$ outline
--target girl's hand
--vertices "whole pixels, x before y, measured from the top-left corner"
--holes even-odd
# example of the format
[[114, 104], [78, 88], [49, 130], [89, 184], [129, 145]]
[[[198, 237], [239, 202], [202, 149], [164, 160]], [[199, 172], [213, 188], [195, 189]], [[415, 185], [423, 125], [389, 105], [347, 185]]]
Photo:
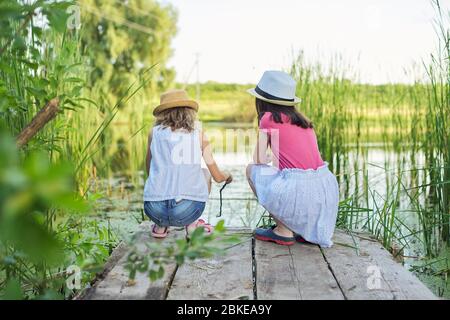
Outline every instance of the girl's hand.
[[226, 181], [225, 179], [226, 184], [228, 184], [232, 182], [233, 180], [233, 178], [231, 174], [232, 173], [226, 172], [224, 174], [226, 177]]

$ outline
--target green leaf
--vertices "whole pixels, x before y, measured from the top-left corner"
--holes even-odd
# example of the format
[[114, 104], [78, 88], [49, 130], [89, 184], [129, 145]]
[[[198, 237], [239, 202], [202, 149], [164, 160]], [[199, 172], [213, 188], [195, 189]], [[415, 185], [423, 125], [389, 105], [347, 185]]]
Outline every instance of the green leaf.
[[137, 270], [140, 272], [146, 272], [149, 266], [149, 262], [147, 258], [144, 258], [143, 261], [140, 262], [137, 266]]
[[32, 29], [32, 31], [35, 36], [40, 38], [42, 35], [42, 28], [37, 26], [33, 26]]
[[164, 270], [161, 266], [157, 271], [155, 270], [150, 270], [149, 272], [149, 276], [151, 281], [155, 281], [162, 278], [164, 274]]
[[[83, 88], [83, 86], [74, 86], [71, 91], [70, 94], [72, 96], [76, 97], [80, 95]], [[75, 105], [79, 106], [81, 105], [77, 104]]]
[[87, 98], [81, 97], [83, 98], [79, 98], [76, 100], [85, 101], [92, 104], [96, 107], [98, 108], [98, 104], [93, 100]]
[[225, 230], [225, 222], [223, 219], [219, 221], [216, 225], [214, 230], [218, 232], [224, 232]]
[[38, 68], [38, 64], [25, 59], [19, 59], [19, 61], [27, 66], [34, 71], [36, 71]]
[[13, 69], [12, 69], [11, 65], [4, 60], [0, 60], [0, 70], [6, 73], [10, 73], [9, 74], [13, 73]]
[[163, 266], [160, 266], [159, 270], [158, 271], [158, 277], [161, 278], [165, 275], [164, 274], [165, 270], [164, 270]]
[[53, 200], [54, 205], [62, 209], [64, 209], [72, 212], [81, 213], [87, 213], [91, 209], [90, 205], [76, 194], [72, 194], [68, 193], [70, 194], [61, 195], [57, 197], [56, 196]]
[[13, 278], [8, 281], [6, 287], [4, 291], [4, 295], [2, 297], [3, 300], [19, 300], [23, 299], [23, 292], [20, 283], [17, 279]]
[[54, 7], [47, 11], [46, 9], [46, 11], [47, 17], [49, 21], [49, 25], [56, 31], [62, 33], [66, 30], [66, 23], [69, 16], [64, 9], [60, 8], [56, 8]]
[[195, 242], [195, 240], [201, 237], [204, 233], [204, 228], [200, 227], [198, 228], [197, 228], [191, 233], [190, 238], [192, 242]]
[[27, 47], [25, 40], [21, 37], [20, 36], [16, 36], [13, 42], [12, 47], [13, 50], [21, 52], [25, 51]]
[[185, 255], [179, 254], [175, 256], [176, 263], [179, 265], [182, 265], [183, 264], [185, 259], [184, 256]]
[[42, 300], [63, 300], [64, 298], [64, 296], [60, 293], [55, 290], [51, 289], [46, 289], [48, 290], [45, 290], [44, 294], [37, 296], [37, 299]]
[[134, 280], [136, 276], [136, 272], [137, 273], [135, 268], [134, 267], [130, 267], [132, 268], [129, 268], [129, 280]]
[[28, 92], [32, 95], [37, 99], [40, 100], [44, 100], [47, 95], [47, 92], [43, 89], [41, 88], [25, 87], [26, 91]]
[[68, 66], [65, 67], [65, 71], [67, 72], [74, 68], [79, 67], [77, 66], [81, 66], [84, 64], [80, 63], [76, 63], [72, 64]]
[[76, 77], [67, 77], [69, 78], [65, 78], [64, 81], [65, 82], [79, 83], [83, 83], [84, 81], [83, 79]]

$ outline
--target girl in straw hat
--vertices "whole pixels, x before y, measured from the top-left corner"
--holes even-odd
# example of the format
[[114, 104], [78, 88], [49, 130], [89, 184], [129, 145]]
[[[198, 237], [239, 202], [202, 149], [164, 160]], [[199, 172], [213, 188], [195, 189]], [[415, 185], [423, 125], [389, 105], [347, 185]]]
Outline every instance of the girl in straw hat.
[[[232, 176], [228, 173], [220, 170], [214, 160], [208, 139], [196, 125], [196, 117], [198, 109], [197, 102], [190, 100], [184, 90], [172, 90], [161, 95], [160, 105], [154, 109], [153, 113], [156, 118], [155, 125], [149, 133], [146, 165], [148, 176], [144, 189], [144, 209], [149, 218], [155, 223], [152, 227], [152, 236], [158, 238], [166, 237], [170, 226], [186, 227], [186, 234], [198, 227], [203, 227], [207, 233], [212, 232], [213, 227], [200, 218], [204, 210], [211, 188], [211, 176], [217, 182], [232, 182]], [[208, 169], [201, 169], [201, 160], [203, 156]]]
[[[248, 92], [256, 97], [256, 106], [260, 131], [254, 157], [254, 164], [250, 164], [247, 168], [247, 176], [250, 186], [256, 195], [260, 204], [266, 208], [274, 218], [276, 225], [269, 228], [258, 228], [255, 232], [255, 237], [260, 240], [274, 242], [281, 245], [293, 245], [295, 241], [315, 243], [325, 247], [330, 247], [337, 217], [339, 196], [337, 180], [328, 168], [327, 163], [322, 160], [318, 147], [315, 133], [311, 121], [295, 109], [295, 105], [301, 100], [295, 96], [296, 83], [287, 73], [276, 71], [267, 71], [256, 87]], [[267, 155], [267, 148], [271, 148], [271, 156]], [[269, 162], [273, 162], [273, 166], [268, 166]]]

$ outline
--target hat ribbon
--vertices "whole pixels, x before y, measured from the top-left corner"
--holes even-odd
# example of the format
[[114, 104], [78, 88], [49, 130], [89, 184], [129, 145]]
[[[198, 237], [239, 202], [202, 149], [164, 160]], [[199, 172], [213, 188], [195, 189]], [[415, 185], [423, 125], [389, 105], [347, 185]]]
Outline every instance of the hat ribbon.
[[267, 99], [273, 100], [286, 101], [292, 102], [295, 100], [293, 99], [287, 99], [274, 96], [264, 91], [257, 86], [256, 85], [255, 92], [257, 93], [263, 97]]

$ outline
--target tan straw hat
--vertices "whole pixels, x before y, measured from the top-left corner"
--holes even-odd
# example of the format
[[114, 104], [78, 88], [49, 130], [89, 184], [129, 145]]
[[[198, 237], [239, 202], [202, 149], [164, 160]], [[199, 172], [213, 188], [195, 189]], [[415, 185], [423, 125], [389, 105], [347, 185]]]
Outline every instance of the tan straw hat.
[[186, 107], [194, 109], [196, 111], [198, 111], [198, 104], [196, 101], [189, 99], [187, 92], [184, 90], [171, 90], [162, 94], [160, 98], [160, 105], [155, 108], [152, 115], [156, 115], [161, 112], [168, 109], [178, 107]]

